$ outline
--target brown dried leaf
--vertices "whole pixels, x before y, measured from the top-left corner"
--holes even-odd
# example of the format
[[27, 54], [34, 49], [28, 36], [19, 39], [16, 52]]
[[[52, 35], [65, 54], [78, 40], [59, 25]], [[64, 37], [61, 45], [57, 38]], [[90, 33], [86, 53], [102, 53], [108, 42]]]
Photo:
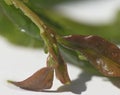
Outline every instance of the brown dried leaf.
[[59, 60], [58, 61], [59, 63], [55, 66], [55, 70], [56, 76], [61, 82], [61, 83], [66, 84], [70, 83], [70, 79], [68, 73], [67, 66], [61, 56], [59, 56]]
[[53, 80], [53, 75], [54, 71], [53, 68], [49, 67], [44, 67], [46, 68], [42, 68], [42, 69], [38, 71], [30, 77], [23, 81], [19, 82], [9, 81], [11, 83], [21, 88], [29, 90], [38, 91], [45, 89], [47, 89], [51, 88]]
[[[53, 58], [54, 57], [49, 55], [47, 59], [47, 65], [49, 67], [49, 66], [52, 66], [55, 69], [56, 76], [58, 78], [58, 80], [60, 80], [62, 84], [63, 83], [63, 84], [66, 84], [70, 82], [70, 78], [69, 79], [68, 70], [67, 70], [67, 66], [62, 58], [62, 56], [59, 54], [55, 58]], [[55, 58], [56, 58], [56, 59]], [[56, 61], [55, 61], [56, 60]]]
[[91, 35], [87, 36], [79, 35], [74, 35], [70, 36], [64, 37], [65, 41], [66, 39], [70, 45], [68, 47], [79, 51], [83, 53], [90, 62], [102, 73], [107, 76], [109, 76], [120, 77], [120, 50], [117, 46], [106, 40], [100, 37]]

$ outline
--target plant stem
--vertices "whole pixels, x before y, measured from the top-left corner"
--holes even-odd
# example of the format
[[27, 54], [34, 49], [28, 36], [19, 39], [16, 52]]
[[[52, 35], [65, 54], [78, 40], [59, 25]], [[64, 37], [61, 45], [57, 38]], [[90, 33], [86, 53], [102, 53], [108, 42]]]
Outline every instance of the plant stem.
[[49, 53], [53, 56], [55, 62], [56, 61], [57, 63], [58, 58], [59, 60], [58, 56], [55, 55], [59, 55], [59, 50], [57, 44], [56, 38], [56, 34], [54, 33], [52, 29], [45, 25], [45, 23], [39, 18], [41, 17], [39, 17], [30, 9], [21, 1], [19, 0], [9, 0], [9, 1], [11, 4], [9, 5], [12, 5], [13, 4], [15, 7], [20, 9], [24, 14], [25, 15], [30, 19], [31, 19], [32, 22], [35, 23], [40, 30], [40, 34], [45, 43], [45, 44], [47, 47]]
[[39, 18], [41, 17], [39, 17], [30, 9], [21, 1], [19, 0], [9, 0], [6, 2], [10, 2], [11, 4], [9, 5], [12, 5], [12, 3], [15, 7], [20, 9], [24, 14], [25, 15], [34, 23], [35, 23], [38, 28], [39, 28], [41, 37], [42, 37], [45, 43], [46, 46], [47, 44], [47, 47], [51, 47], [51, 46], [54, 41], [55, 40], [51, 38], [50, 35], [54, 35], [53, 36], [55, 35], [53, 34], [51, 29], [45, 25], [45, 23]]
[[45, 31], [43, 27], [45, 27], [45, 25], [39, 17], [32, 11], [22, 2], [19, 0], [11, 0], [11, 2], [15, 7], [20, 9], [24, 14], [25, 15], [33, 21], [31, 22], [34, 22], [40, 30], [41, 33]]

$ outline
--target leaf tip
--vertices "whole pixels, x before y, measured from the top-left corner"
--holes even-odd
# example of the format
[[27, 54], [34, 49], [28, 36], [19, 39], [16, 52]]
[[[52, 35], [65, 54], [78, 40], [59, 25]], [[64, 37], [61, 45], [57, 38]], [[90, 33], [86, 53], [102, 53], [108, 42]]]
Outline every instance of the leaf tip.
[[11, 80], [7, 80], [7, 82], [12, 84], [14, 82]]
[[64, 84], [68, 85], [72, 82], [70, 81], [69, 81]]

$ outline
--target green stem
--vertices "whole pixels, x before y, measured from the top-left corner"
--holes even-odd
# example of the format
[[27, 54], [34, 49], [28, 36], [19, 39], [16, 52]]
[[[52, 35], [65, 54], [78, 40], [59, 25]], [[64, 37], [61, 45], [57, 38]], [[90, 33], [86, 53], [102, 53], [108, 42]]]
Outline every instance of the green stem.
[[34, 23], [35, 23], [40, 30], [40, 34], [42, 38], [44, 41], [49, 53], [51, 54], [55, 62], [56, 64], [59, 58], [59, 49], [57, 44], [56, 37], [57, 36], [53, 30], [49, 27], [45, 25], [45, 23], [39, 18], [41, 17], [39, 17], [30, 9], [21, 1], [19, 0], [7, 0], [6, 2], [6, 0], [4, 1], [8, 4], [9, 2], [9, 5], [14, 5], [15, 7], [20, 9], [24, 14], [25, 15]]
[[[40, 29], [40, 34], [43, 39], [48, 46], [48, 42], [47, 40], [49, 37], [47, 37], [48, 35], [45, 34], [49, 34], [44, 32], [49, 32], [47, 31], [49, 28], [45, 25], [45, 23], [40, 19], [40, 17], [37, 16], [31, 9], [28, 8], [26, 5], [21, 1], [20, 0], [7, 0], [7, 1], [5, 0], [7, 4], [9, 3], [11, 5], [13, 4], [16, 8], [19, 8], [24, 13], [24, 15], [26, 15], [32, 22], [35, 23], [36, 25]], [[49, 35], [50, 35], [50, 34]]]
[[11, 0], [11, 2], [15, 7], [20, 9], [24, 14], [25, 15], [33, 21], [31, 22], [33, 22], [37, 25], [41, 32], [44, 32], [45, 31], [43, 27], [45, 27], [45, 25], [39, 17], [32, 11], [26, 6], [25, 7], [24, 3], [19, 0]]

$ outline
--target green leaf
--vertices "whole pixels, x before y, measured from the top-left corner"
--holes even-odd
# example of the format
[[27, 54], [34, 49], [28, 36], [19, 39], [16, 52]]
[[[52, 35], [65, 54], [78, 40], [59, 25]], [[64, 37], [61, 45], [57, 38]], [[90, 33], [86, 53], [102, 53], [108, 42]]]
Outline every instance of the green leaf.
[[[118, 16], [117, 14], [115, 22], [105, 25], [98, 25], [100, 26], [93, 25], [89, 25], [81, 23], [78, 23], [71, 20], [62, 16], [52, 8], [55, 5], [64, 2], [69, 2], [72, 0], [55, 0], [52, 2], [51, 0], [46, 2], [46, 0], [30, 0], [26, 5], [32, 9], [37, 15], [39, 15], [46, 24], [54, 29], [56, 33], [60, 34], [61, 35], [79, 34], [88, 35], [98, 35], [103, 37], [109, 40], [118, 44], [120, 43], [120, 34], [119, 30], [120, 22], [120, 14], [118, 11]], [[39, 35], [39, 31], [37, 27], [18, 9], [12, 6], [7, 6], [9, 5], [5, 4], [4, 0], [1, 0], [0, 3], [1, 9], [4, 13], [5, 18], [6, 16], [12, 21], [15, 26], [10, 29], [12, 32], [15, 28], [16, 25], [17, 27], [16, 31], [18, 32], [18, 30], [24, 32], [28, 33], [27, 34], [40, 40], [41, 39]], [[4, 21], [1, 22], [2, 24]], [[49, 11], [48, 9], [49, 6]], [[5, 21], [6, 22], [7, 22], [7, 20]], [[11, 22], [10, 24], [12, 24]], [[22, 36], [21, 37], [22, 39]]]
[[43, 46], [43, 44], [41, 40], [34, 38], [24, 33], [19, 31], [9, 20], [9, 19], [4, 16], [6, 15], [2, 15], [2, 12], [1, 14], [0, 18], [1, 16], [0, 23], [0, 35], [6, 38], [7, 38], [8, 41], [16, 45], [28, 47], [37, 47], [35, 48]]
[[28, 4], [29, 2], [30, 6], [32, 3], [32, 6], [40, 8], [50, 8], [57, 5], [58, 4], [69, 2], [74, 1], [72, 0], [48, 0], [50, 1], [46, 0], [29, 0]]
[[[20, 32], [20, 28], [21, 29], [19, 26], [18, 28], [19, 24], [13, 24], [11, 21], [11, 17], [7, 15], [6, 14], [7, 11], [10, 11], [8, 10], [3, 12], [3, 8], [2, 10], [1, 6], [0, 7], [0, 12], [1, 10], [0, 19], [0, 35], [1, 35], [8, 39], [8, 41], [16, 45], [22, 46], [33, 47], [39, 47], [43, 46], [43, 41], [39, 39], [36, 39], [38, 38], [32, 36], [31, 34], [31, 36], [23, 32]], [[3, 1], [4, 0], [1, 0], [0, 2], [0, 6], [1, 4], [3, 6], [5, 5], [6, 7], [10, 7], [6, 5]], [[26, 27], [26, 31], [25, 29], [26, 32], [28, 27], [29, 28], [31, 26], [32, 29], [35, 30], [34, 29], [32, 26], [32, 25], [29, 25], [28, 25], [29, 27], [23, 26]], [[24, 25], [24, 22], [23, 24], [21, 19], [17, 20]], [[17, 17], [14, 19], [18, 19]], [[12, 12], [11, 11], [9, 12], [8, 13]], [[33, 31], [33, 33], [35, 32]], [[13, 13], [14, 15], [14, 12]]]
[[7, 5], [4, 1], [5, 0], [2, 0], [1, 2], [0, 0], [0, 4], [2, 9], [4, 13], [14, 24], [21, 32], [24, 32], [30, 35], [31, 36], [33, 36], [37, 38], [38, 40], [40, 38], [39, 31], [39, 30], [35, 24], [28, 18], [19, 10], [17, 9], [13, 6]]

